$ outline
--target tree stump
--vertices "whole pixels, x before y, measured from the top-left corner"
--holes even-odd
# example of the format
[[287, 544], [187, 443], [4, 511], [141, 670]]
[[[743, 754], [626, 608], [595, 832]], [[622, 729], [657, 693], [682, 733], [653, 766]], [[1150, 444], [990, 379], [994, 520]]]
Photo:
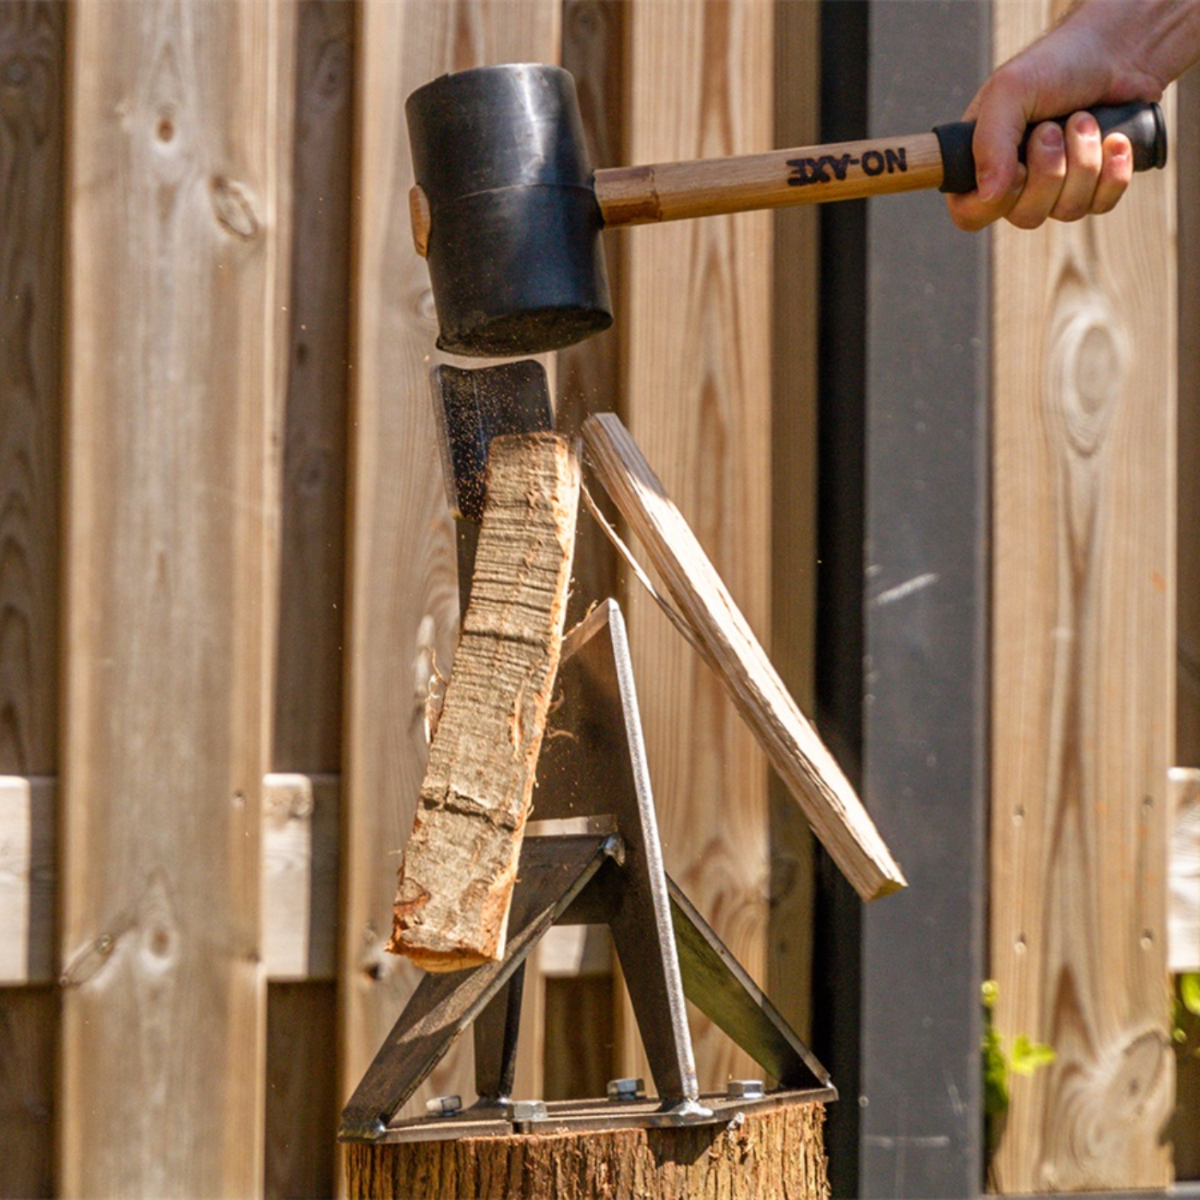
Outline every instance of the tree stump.
[[517, 1198], [573, 1200], [637, 1198], [641, 1200], [779, 1200], [795, 1198], [825, 1200], [829, 1195], [823, 1140], [824, 1104], [814, 1101], [774, 1109], [740, 1113], [726, 1124], [664, 1129], [631, 1128], [602, 1132], [527, 1134], [433, 1142], [351, 1144], [346, 1147], [347, 1186], [350, 1197], [405, 1200], [513, 1200]]

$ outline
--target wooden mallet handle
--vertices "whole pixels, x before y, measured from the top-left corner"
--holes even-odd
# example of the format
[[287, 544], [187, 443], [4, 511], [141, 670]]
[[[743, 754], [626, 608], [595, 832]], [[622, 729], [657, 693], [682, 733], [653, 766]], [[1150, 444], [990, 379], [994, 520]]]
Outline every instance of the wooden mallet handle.
[[[946, 192], [965, 193], [975, 189], [975, 166], [971, 146], [974, 122], [957, 122], [936, 127], [931, 133], [793, 149], [735, 157], [599, 170], [595, 172], [595, 193], [606, 228], [936, 188]], [[1136, 172], [1165, 165], [1167, 150], [1165, 123], [1158, 104], [1135, 104], [1091, 109], [1104, 135], [1123, 132], [1132, 142]], [[1020, 149], [1022, 161], [1031, 126]]]

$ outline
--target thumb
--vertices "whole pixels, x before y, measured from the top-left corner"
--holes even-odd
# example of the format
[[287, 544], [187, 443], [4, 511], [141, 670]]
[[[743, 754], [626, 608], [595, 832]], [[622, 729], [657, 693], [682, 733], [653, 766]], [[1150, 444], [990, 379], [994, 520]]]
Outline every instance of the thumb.
[[1024, 97], [1007, 97], [993, 93], [980, 96], [973, 145], [979, 200], [991, 204], [1020, 185], [1022, 173], [1018, 159], [1018, 147], [1024, 135], [1028, 117]]

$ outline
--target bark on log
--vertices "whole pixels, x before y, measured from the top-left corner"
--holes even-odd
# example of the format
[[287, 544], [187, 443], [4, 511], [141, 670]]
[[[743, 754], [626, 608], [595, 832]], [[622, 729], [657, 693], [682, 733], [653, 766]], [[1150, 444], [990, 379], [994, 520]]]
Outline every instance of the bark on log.
[[559, 660], [573, 554], [579, 483], [578, 462], [566, 438], [551, 434], [496, 438], [491, 444], [488, 492], [479, 539], [471, 597], [431, 749], [415, 822], [401, 869], [391, 949], [430, 971], [459, 970], [503, 956], [508, 912], [544, 727]]
[[347, 1187], [350, 1197], [448, 1200], [541, 1198], [551, 1196], [561, 1200], [636, 1197], [640, 1200], [756, 1200], [794, 1198], [825, 1200], [829, 1195], [823, 1140], [824, 1105], [816, 1101], [764, 1112], [742, 1114], [726, 1125], [668, 1129], [631, 1129], [585, 1133], [535, 1134], [416, 1143], [351, 1144], [346, 1147]]

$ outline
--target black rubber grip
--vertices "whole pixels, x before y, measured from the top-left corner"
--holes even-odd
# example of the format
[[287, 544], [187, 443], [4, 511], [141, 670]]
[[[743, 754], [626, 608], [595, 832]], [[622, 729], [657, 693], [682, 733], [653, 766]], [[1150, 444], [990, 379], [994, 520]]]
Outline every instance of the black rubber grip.
[[[1134, 102], [1126, 105], [1098, 107], [1087, 110], [1095, 117], [1100, 127], [1102, 138], [1113, 132], [1121, 132], [1129, 138], [1133, 149], [1134, 171], [1142, 171], [1165, 166], [1167, 159], [1167, 133], [1162, 111], [1157, 103]], [[944, 124], [933, 128], [939, 140], [943, 163], [944, 178], [940, 191], [961, 194], [973, 191], [977, 187], [972, 142], [975, 126], [973, 121]], [[1019, 160], [1024, 164], [1027, 142], [1036, 125], [1029, 125], [1018, 149]], [[1068, 117], [1053, 118], [1061, 126], [1065, 126]]]

